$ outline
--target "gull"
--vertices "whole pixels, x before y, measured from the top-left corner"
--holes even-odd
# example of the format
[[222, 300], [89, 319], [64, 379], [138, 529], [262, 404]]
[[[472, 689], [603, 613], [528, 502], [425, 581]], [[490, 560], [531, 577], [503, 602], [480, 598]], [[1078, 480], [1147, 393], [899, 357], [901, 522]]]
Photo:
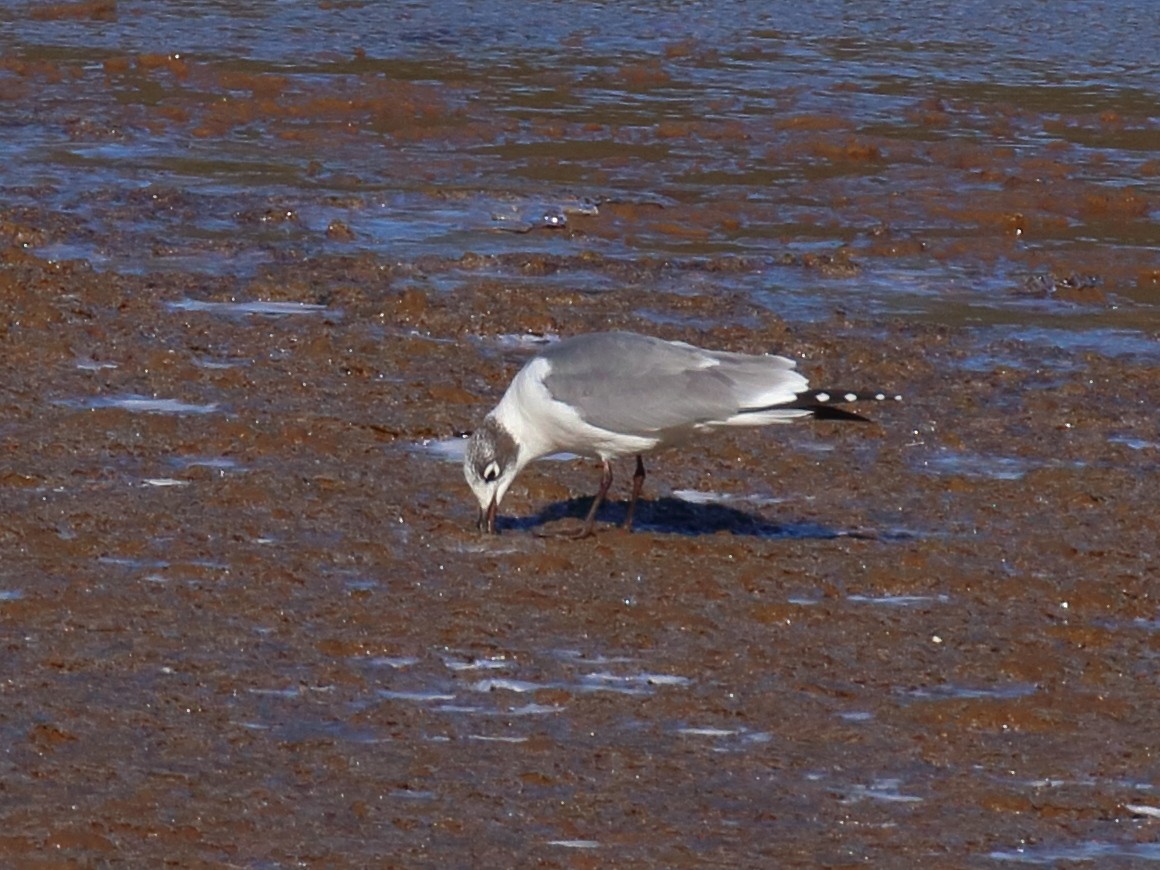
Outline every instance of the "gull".
[[761, 426], [804, 418], [863, 421], [867, 418], [834, 406], [838, 403], [902, 398], [884, 393], [809, 389], [806, 377], [794, 370], [795, 362], [783, 356], [746, 354], [717, 351], [629, 332], [605, 332], [576, 335], [553, 344], [531, 359], [516, 375], [501, 400], [469, 438], [464, 457], [464, 475], [480, 506], [478, 528], [494, 534], [499, 505], [517, 475], [531, 461], [564, 452], [597, 459], [602, 463], [601, 482], [582, 527], [568, 537], [584, 538], [593, 534], [596, 514], [613, 481], [612, 459], [636, 455], [636, 466], [624, 527], [631, 531], [634, 510], [646, 476], [641, 454], [660, 448], [682, 445], [699, 434], [735, 426]]

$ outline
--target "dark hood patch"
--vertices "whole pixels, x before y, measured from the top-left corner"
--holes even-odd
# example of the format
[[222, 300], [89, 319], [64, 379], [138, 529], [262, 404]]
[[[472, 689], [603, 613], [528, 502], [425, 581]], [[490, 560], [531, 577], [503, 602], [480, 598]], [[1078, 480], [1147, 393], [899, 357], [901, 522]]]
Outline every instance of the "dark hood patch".
[[502, 471], [515, 463], [518, 453], [518, 445], [512, 436], [494, 417], [488, 416], [474, 433], [470, 441], [467, 454], [469, 463], [477, 475], [482, 479], [487, 466], [494, 461]]

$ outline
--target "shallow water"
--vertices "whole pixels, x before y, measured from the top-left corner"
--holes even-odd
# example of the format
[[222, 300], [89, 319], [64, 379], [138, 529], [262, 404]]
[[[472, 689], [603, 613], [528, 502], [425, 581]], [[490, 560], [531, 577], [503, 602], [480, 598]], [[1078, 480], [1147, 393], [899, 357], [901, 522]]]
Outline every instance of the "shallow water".
[[[48, 257], [86, 259], [103, 269], [249, 275], [285, 258], [363, 252], [397, 261], [527, 252], [556, 256], [579, 251], [615, 258], [662, 257], [675, 264], [731, 256], [747, 261], [691, 286], [677, 271], [673, 292], [706, 293], [726, 283], [790, 318], [825, 317], [835, 305], [870, 316], [925, 309], [949, 295], [987, 306], [1017, 306], [1029, 296], [1107, 307], [1154, 307], [1160, 286], [1156, 201], [1160, 188], [1160, 74], [1153, 52], [1158, 30], [1148, 4], [1118, 4], [1114, 15], [1080, 2], [1048, 20], [1031, 6], [925, 3], [890, 11], [869, 3], [809, 4], [768, 14], [744, 4], [684, 4], [645, 11], [597, 2], [574, 8], [503, 2], [473, 12], [415, 5], [268, 3], [249, 8], [200, 1], [175, 10], [154, 4], [66, 6], [14, 15], [0, 36], [9, 133], [0, 184], [8, 203], [57, 209], [67, 220], [27, 244]], [[603, 289], [602, 268], [568, 270], [574, 289]], [[830, 266], [801, 273], [782, 261], [821, 255]]]

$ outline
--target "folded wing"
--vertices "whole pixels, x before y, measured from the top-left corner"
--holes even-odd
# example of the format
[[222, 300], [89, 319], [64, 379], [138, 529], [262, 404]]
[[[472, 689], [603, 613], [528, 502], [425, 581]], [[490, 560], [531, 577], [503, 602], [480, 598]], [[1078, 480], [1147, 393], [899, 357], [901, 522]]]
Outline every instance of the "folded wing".
[[563, 341], [541, 354], [551, 366], [543, 382], [553, 397], [576, 408], [586, 422], [611, 432], [663, 438], [665, 434], [728, 425], [763, 425], [809, 415], [810, 411], [794, 407], [774, 408], [778, 405], [792, 405], [797, 395], [807, 389], [807, 380], [795, 370], [793, 361], [779, 356], [758, 356], [708, 351], [684, 344], [628, 333], [587, 334]]

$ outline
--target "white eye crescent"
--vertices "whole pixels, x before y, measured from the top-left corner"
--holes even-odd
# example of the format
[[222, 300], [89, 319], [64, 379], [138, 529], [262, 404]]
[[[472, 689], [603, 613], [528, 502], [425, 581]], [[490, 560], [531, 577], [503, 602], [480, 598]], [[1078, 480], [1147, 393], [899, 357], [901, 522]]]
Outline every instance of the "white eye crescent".
[[484, 468], [482, 476], [485, 482], [493, 482], [499, 477], [500, 471], [500, 467], [496, 461], [492, 461]]

